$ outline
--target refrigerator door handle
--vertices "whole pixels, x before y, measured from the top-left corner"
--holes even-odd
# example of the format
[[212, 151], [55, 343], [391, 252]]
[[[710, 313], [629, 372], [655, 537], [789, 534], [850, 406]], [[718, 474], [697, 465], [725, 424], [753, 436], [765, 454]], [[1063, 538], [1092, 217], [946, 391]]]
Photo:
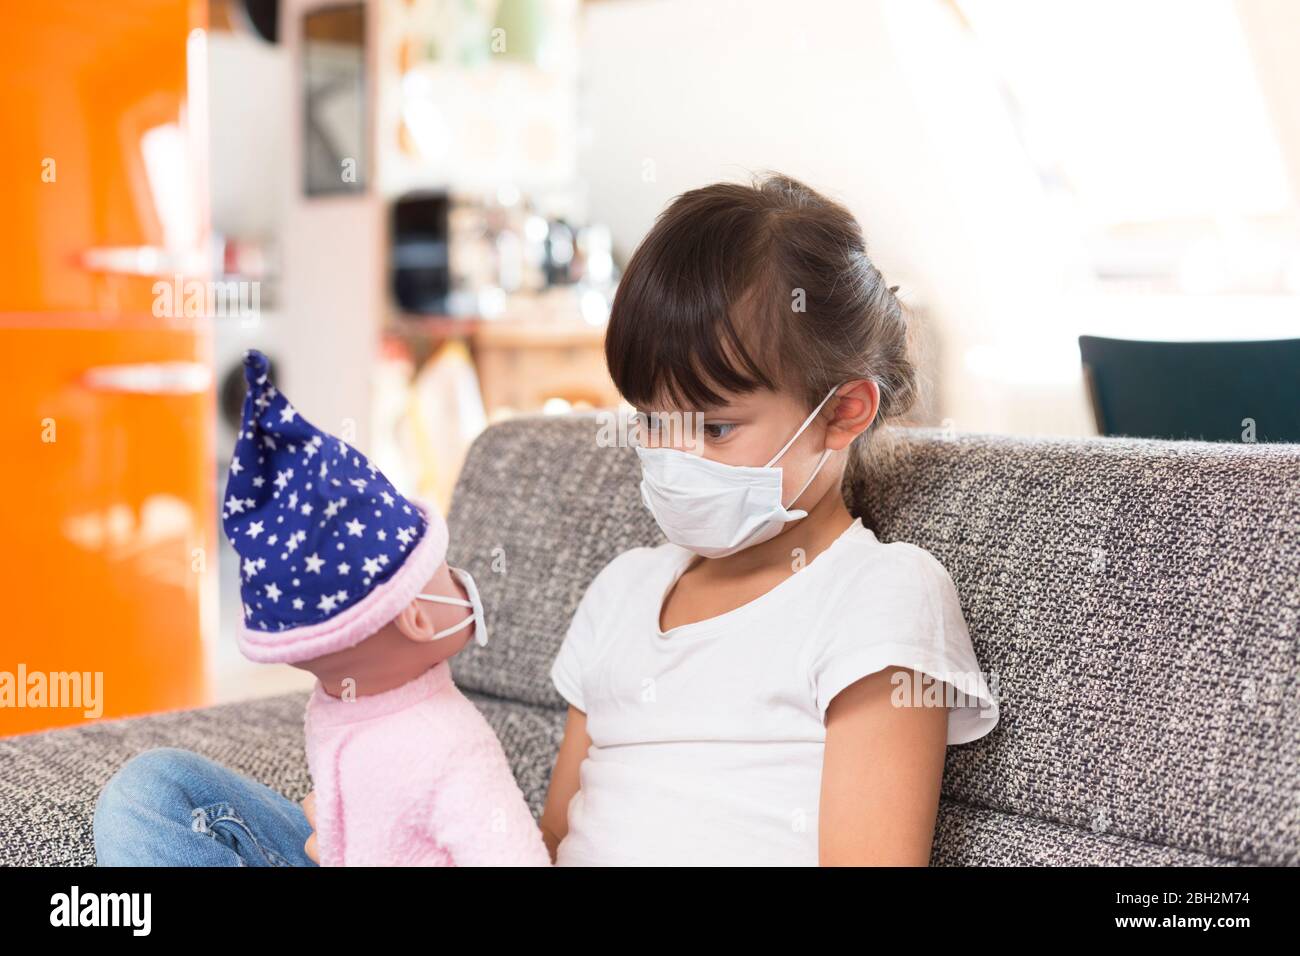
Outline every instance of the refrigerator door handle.
[[124, 394], [155, 395], [190, 395], [201, 394], [213, 387], [213, 374], [207, 366], [194, 362], [176, 361], [130, 364], [120, 364], [92, 367], [85, 372], [82, 381], [87, 388], [97, 391]]

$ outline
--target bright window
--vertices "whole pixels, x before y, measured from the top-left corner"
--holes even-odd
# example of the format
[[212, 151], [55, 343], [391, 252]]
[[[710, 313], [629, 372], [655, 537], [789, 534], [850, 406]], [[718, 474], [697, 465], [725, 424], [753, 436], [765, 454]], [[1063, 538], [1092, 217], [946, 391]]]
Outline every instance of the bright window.
[[1300, 231], [1293, 192], [1241, 24], [1232, 0], [948, 0], [965, 22], [1002, 89], [1022, 141], [1046, 187], [1067, 201], [1072, 220], [1086, 233], [1098, 277], [1150, 291], [1196, 293], [1300, 293]]

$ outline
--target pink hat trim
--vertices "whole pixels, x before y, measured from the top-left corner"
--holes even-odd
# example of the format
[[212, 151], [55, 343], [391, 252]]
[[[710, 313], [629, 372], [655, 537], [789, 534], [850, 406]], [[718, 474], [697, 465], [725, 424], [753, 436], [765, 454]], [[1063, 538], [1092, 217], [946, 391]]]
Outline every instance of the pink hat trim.
[[241, 651], [249, 660], [265, 663], [294, 663], [310, 660], [357, 645], [389, 623], [422, 591], [444, 559], [449, 540], [449, 531], [440, 513], [419, 501], [411, 501], [427, 518], [426, 531], [395, 574], [352, 607], [322, 622], [281, 631], [260, 631], [247, 628], [241, 614], [236, 638]]

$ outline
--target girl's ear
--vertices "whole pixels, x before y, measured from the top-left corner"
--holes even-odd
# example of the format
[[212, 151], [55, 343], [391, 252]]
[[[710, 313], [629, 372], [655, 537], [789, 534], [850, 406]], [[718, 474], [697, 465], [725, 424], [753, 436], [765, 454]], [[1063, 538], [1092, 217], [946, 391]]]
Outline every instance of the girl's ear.
[[862, 379], [848, 383], [838, 391], [831, 405], [831, 420], [828, 427], [826, 446], [837, 451], [848, 446], [855, 438], [870, 426], [876, 415], [879, 405], [879, 387], [874, 380]]
[[394, 621], [399, 631], [409, 640], [420, 643], [425, 643], [431, 640], [436, 630], [433, 618], [426, 607], [418, 600], [412, 600], [399, 614]]

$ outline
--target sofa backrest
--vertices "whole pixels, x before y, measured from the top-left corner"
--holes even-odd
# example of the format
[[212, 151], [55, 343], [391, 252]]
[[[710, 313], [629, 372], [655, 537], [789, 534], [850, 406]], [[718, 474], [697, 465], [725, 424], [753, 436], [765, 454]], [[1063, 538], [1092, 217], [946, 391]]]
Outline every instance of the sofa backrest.
[[[947, 568], [957, 587], [978, 657], [1000, 702], [1000, 723], [986, 738], [948, 750], [943, 792], [947, 800], [1247, 862], [1300, 864], [1300, 445], [1259, 445], [1119, 439], [1028, 438], [897, 428], [845, 487], [846, 499], [884, 541], [905, 540], [926, 548]], [[471, 447], [448, 514], [452, 538], [449, 560], [473, 572], [487, 606], [490, 646], [468, 648], [452, 662], [456, 680], [465, 689], [557, 708], [565, 707], [547, 673], [585, 586], [607, 562], [630, 547], [664, 540], [639, 498], [637, 461], [632, 449], [600, 445], [600, 415], [514, 419], [490, 428]]]

